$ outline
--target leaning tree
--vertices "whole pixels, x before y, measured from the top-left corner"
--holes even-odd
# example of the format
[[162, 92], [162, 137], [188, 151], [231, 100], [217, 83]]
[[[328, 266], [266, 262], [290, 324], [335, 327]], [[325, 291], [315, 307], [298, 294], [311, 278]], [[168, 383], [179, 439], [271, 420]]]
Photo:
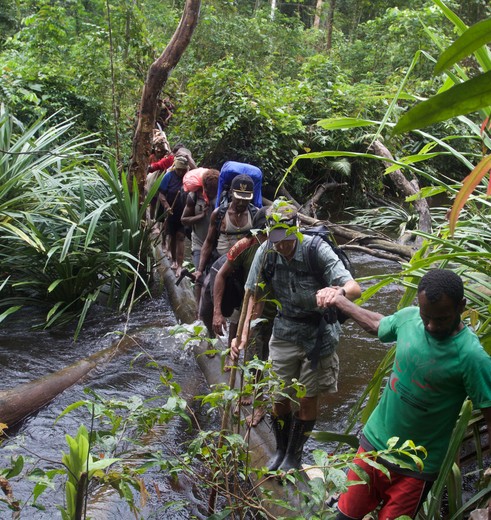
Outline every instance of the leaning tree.
[[141, 201], [143, 197], [148, 161], [151, 151], [152, 138], [156, 115], [157, 99], [170, 74], [179, 61], [190, 41], [198, 22], [201, 0], [186, 0], [184, 11], [177, 29], [160, 57], [150, 66], [142, 93], [136, 128], [133, 139], [132, 148], [132, 155], [129, 167], [129, 174], [130, 180], [136, 177]]

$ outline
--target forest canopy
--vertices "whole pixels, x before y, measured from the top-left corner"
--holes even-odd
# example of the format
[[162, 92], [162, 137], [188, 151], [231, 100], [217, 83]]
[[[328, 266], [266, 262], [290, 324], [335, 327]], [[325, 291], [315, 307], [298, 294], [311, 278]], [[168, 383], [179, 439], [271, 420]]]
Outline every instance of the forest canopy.
[[[370, 137], [363, 131], [328, 132], [315, 124], [323, 118], [352, 117], [381, 120], [417, 53], [422, 51], [403, 90], [397, 109], [401, 114], [417, 98], [430, 96], [442, 83], [441, 77], [432, 77], [433, 61], [455, 36], [453, 27], [433, 0], [368, 2], [361, 0], [333, 1], [323, 2], [278, 3], [274, 12], [267, 2], [203, 2], [199, 22], [189, 47], [160, 94], [174, 105], [173, 115], [165, 129], [172, 144], [183, 140], [201, 165], [218, 168], [227, 160], [249, 161], [261, 167], [272, 191], [297, 154], [333, 149], [364, 150]], [[76, 118], [70, 134], [97, 133], [99, 150], [117, 156], [123, 169], [128, 163], [142, 86], [149, 66], [159, 56], [177, 26], [183, 7], [183, 2], [128, 1], [41, 1], [23, 0], [13, 3], [1, 0], [0, 99], [26, 125], [42, 117], [54, 115], [55, 121]], [[317, 185], [327, 179], [350, 186], [347, 195], [365, 205], [366, 193], [383, 194], [391, 185], [381, 181], [380, 168], [362, 161], [323, 160], [299, 162], [287, 185], [294, 196], [314, 192]], [[489, 15], [489, 7], [477, 0], [445, 3], [469, 25]], [[433, 168], [446, 170], [458, 180], [467, 174], [452, 158], [440, 158]], [[409, 139], [392, 141], [391, 146], [416, 151], [426, 143]], [[476, 65], [471, 59], [466, 65], [470, 74]]]

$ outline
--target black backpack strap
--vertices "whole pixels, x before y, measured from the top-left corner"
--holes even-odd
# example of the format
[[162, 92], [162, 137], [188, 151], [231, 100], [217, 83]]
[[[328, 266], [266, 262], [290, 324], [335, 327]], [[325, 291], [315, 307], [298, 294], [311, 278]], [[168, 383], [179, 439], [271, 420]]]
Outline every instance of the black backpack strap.
[[250, 214], [252, 219], [253, 219], [257, 212], [258, 212], [259, 208], [258, 208], [251, 203], [249, 203], [248, 208]]
[[226, 213], [228, 208], [229, 204], [228, 200], [223, 201], [218, 207], [217, 217], [215, 223], [218, 236], [220, 234], [221, 224]]
[[322, 236], [318, 235], [314, 235], [310, 244], [309, 245], [307, 253], [307, 263], [309, 272], [313, 272], [316, 276], [321, 274], [321, 269], [319, 264], [318, 255], [318, 250], [320, 246], [320, 243], [324, 240]]
[[270, 284], [275, 272], [278, 254], [278, 253], [271, 248], [267, 248], [266, 253], [266, 257], [263, 263], [262, 270], [262, 278], [266, 284]]

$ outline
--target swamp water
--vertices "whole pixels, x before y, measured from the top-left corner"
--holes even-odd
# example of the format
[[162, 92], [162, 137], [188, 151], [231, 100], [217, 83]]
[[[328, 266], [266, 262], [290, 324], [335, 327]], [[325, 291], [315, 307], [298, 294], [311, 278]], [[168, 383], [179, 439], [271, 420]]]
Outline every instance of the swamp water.
[[[190, 345], [184, 346], [182, 338], [170, 335], [169, 330], [175, 323], [175, 317], [165, 296], [140, 304], [131, 317], [126, 329], [134, 344], [126, 347], [109, 362], [101, 365], [81, 381], [66, 390], [50, 403], [16, 427], [0, 447], [0, 468], [9, 466], [10, 456], [21, 454], [27, 459], [26, 467], [53, 468], [61, 459], [61, 451], [68, 451], [64, 434], [75, 436], [81, 423], [90, 428], [90, 412], [83, 406], [55, 421], [64, 409], [72, 403], [89, 398], [83, 388], [89, 388], [105, 398], [127, 400], [133, 395], [145, 399], [156, 399], [155, 406], [164, 402], [169, 391], [159, 384], [159, 375], [156, 369], [148, 366], [150, 360], [169, 368], [182, 390], [182, 396], [192, 407], [203, 430], [219, 430], [220, 419], [216, 414], [208, 415], [192, 397], [208, 393], [207, 383], [196, 362]], [[14, 315], [0, 332], [0, 391], [53, 372], [116, 343], [126, 325], [125, 319], [98, 309], [93, 312], [76, 344], [71, 339], [72, 331], [29, 331], [26, 324], [31, 321], [29, 313]], [[329, 394], [321, 400], [317, 430], [344, 432], [348, 414], [386, 352], [386, 347], [348, 320], [343, 326], [344, 333], [338, 351], [341, 369], [338, 394]], [[143, 476], [150, 497], [140, 513], [144, 519], [176, 520], [205, 517], [207, 496], [201, 496], [196, 477], [193, 481], [182, 478], [172, 480], [162, 476], [157, 470], [151, 470]], [[142, 439], [146, 451], [160, 451], [170, 458], [178, 453], [180, 445], [193, 436], [183, 420], [176, 419]], [[128, 506], [111, 490], [104, 489], [92, 493], [89, 502], [88, 515], [97, 520], [129, 520], [135, 518]], [[26, 506], [19, 519], [42, 520], [62, 518], [55, 505], [65, 502], [61, 478], [55, 490], [48, 490], [38, 499], [44, 510]], [[398, 264], [359, 254], [350, 254], [357, 277], [398, 271]], [[394, 311], [403, 289], [388, 285], [366, 307], [386, 314]], [[32, 482], [16, 477], [12, 481], [14, 496], [23, 501], [28, 500], [34, 486]], [[12, 519], [12, 512], [0, 501], [0, 520]], [[323, 446], [310, 439], [306, 445], [306, 453]]]

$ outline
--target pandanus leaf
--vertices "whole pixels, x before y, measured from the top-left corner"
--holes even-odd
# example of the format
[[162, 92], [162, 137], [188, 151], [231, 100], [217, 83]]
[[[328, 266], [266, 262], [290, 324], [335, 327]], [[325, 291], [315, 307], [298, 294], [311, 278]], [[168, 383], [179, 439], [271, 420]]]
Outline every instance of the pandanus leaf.
[[[464, 181], [462, 187], [458, 193], [454, 202], [449, 218], [449, 225], [450, 233], [453, 235], [458, 217], [463, 207], [475, 188], [481, 181], [484, 176], [488, 173], [491, 168], [491, 154], [490, 156], [484, 157], [467, 177]], [[488, 184], [488, 192], [491, 190]]]

